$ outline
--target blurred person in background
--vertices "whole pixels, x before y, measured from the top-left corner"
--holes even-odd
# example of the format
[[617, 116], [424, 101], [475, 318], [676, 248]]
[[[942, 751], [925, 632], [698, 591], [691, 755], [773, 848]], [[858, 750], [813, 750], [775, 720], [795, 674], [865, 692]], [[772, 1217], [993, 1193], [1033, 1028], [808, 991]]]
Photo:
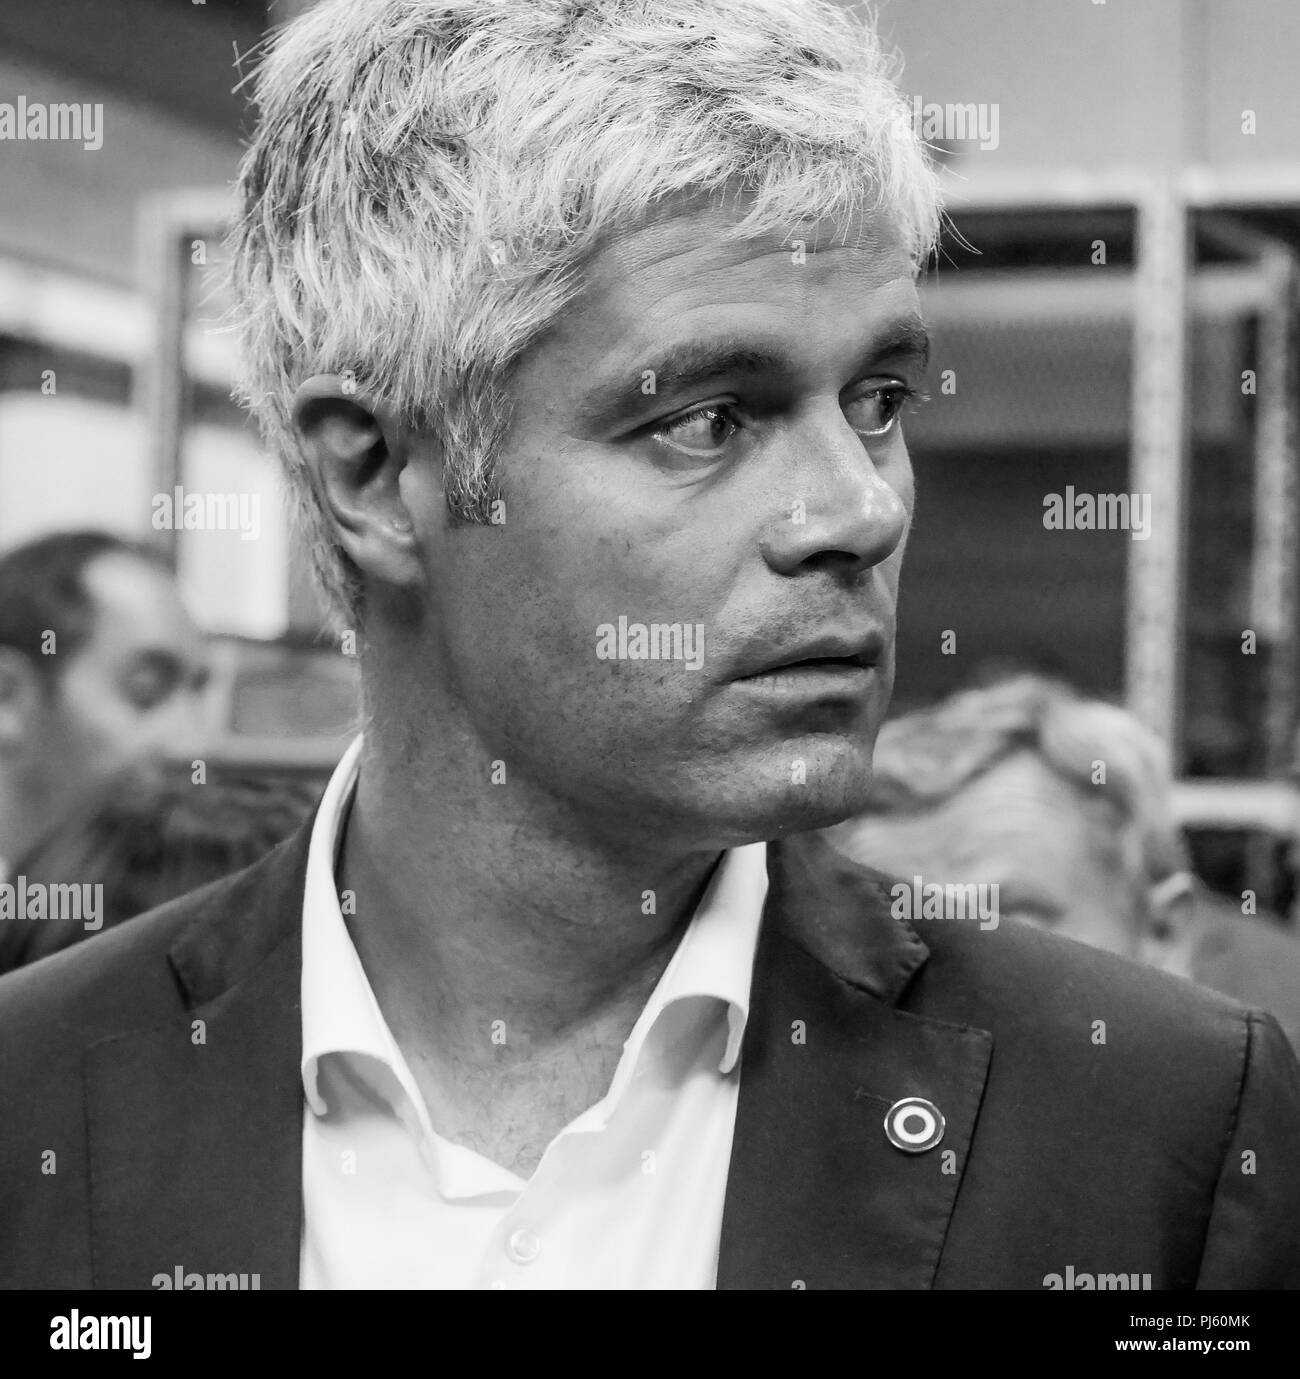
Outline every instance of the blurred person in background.
[[100, 531], [57, 532], [14, 548], [0, 558], [0, 880], [18, 859], [59, 827], [107, 775], [133, 761], [171, 751], [181, 755], [196, 747], [201, 727], [201, 703], [208, 672], [203, 641], [183, 606], [170, 568], [154, 550]]
[[833, 841], [854, 859], [904, 878], [946, 883], [996, 882], [1000, 918], [1020, 918], [1087, 944], [1163, 968], [1274, 1014], [1300, 1049], [1300, 942], [1264, 917], [1248, 915], [1193, 876], [1170, 802], [1172, 785], [1165, 746], [1129, 713], [1114, 705], [1077, 694], [1057, 678], [1025, 674], [982, 683], [885, 724], [877, 744], [871, 802], [863, 815], [829, 830]]
[[195, 783], [190, 763], [146, 763], [130, 766], [108, 777], [89, 800], [13, 867], [27, 887], [75, 883], [102, 885], [101, 903], [90, 924], [80, 915], [67, 913], [0, 922], [0, 973], [37, 960], [121, 924], [206, 883], [242, 870], [284, 840], [308, 816], [320, 793], [318, 782], [286, 777], [273, 778], [246, 771], [216, 771], [210, 780]]

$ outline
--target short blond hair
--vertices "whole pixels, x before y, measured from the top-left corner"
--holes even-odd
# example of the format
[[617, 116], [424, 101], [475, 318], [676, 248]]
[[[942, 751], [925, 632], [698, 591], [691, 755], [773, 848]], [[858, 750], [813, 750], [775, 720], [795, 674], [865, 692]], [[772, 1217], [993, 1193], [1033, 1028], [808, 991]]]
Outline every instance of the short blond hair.
[[865, 209], [886, 215], [902, 235], [918, 269], [934, 247], [940, 218], [938, 182], [893, 81], [896, 69], [871, 28], [826, 0], [325, 0], [277, 34], [257, 72], [259, 126], [239, 172], [239, 215], [230, 238], [236, 326], [244, 360], [238, 394], [257, 414], [267, 443], [287, 461], [291, 493], [317, 571], [337, 610], [356, 614], [360, 580], [331, 534], [293, 436], [289, 407], [298, 383], [318, 372], [342, 374], [433, 437], [443, 455], [448, 508], [459, 521], [484, 521], [496, 491], [492, 468], [509, 431], [508, 372], [581, 289], [581, 266], [611, 231], [631, 225], [668, 194], [751, 194], [754, 205], [728, 235], [747, 238], [825, 218], [842, 234]]

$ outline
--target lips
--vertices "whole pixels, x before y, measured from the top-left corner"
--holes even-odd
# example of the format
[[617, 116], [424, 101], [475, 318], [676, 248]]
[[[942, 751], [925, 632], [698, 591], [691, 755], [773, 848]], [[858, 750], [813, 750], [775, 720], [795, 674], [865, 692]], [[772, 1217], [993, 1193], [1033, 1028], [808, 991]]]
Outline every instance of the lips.
[[795, 669], [837, 671], [870, 669], [878, 663], [886, 649], [886, 639], [880, 631], [872, 629], [859, 633], [826, 633], [785, 650], [774, 650], [768, 647], [741, 656], [735, 679], [746, 679]]

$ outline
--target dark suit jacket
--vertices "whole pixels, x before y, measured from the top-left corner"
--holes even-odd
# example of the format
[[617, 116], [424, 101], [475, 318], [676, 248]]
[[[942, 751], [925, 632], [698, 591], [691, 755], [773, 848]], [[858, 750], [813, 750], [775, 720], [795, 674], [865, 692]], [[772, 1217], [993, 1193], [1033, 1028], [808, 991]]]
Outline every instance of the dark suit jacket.
[[[756, 963], [721, 1241], [720, 1288], [1042, 1288], [1047, 1275], [1149, 1275], [1153, 1289], [1300, 1287], [1300, 1070], [1275, 1023], [1211, 993], [1028, 927], [957, 920], [906, 923], [890, 918], [889, 880], [846, 860], [818, 835], [800, 835], [769, 847], [770, 890]], [[301, 1229], [300, 921], [308, 832], [306, 827], [251, 869], [0, 980], [0, 1286], [148, 1288], [156, 1274], [258, 1272], [263, 1289], [296, 1287]], [[900, 1153], [884, 1134], [886, 1109], [908, 1095], [933, 1101], [947, 1118], [943, 1142], [925, 1154]]]

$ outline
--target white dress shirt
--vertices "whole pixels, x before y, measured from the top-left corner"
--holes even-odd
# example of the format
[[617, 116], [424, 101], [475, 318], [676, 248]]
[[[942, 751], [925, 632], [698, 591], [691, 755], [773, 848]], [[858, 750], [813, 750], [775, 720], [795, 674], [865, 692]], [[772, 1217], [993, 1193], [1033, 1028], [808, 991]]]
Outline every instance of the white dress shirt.
[[303, 910], [302, 1034], [304, 1227], [299, 1261], [302, 1288], [713, 1288], [740, 1075], [738, 1060], [748, 1012], [752, 967], [767, 884], [765, 844], [754, 844], [725, 853], [688, 928], [628, 1039], [606, 1095], [555, 1136], [529, 1180], [437, 1133], [410, 1070], [384, 1019], [344, 922], [334, 876], [339, 831], [357, 778], [361, 740], [354, 741], [329, 782], [310, 839]]

